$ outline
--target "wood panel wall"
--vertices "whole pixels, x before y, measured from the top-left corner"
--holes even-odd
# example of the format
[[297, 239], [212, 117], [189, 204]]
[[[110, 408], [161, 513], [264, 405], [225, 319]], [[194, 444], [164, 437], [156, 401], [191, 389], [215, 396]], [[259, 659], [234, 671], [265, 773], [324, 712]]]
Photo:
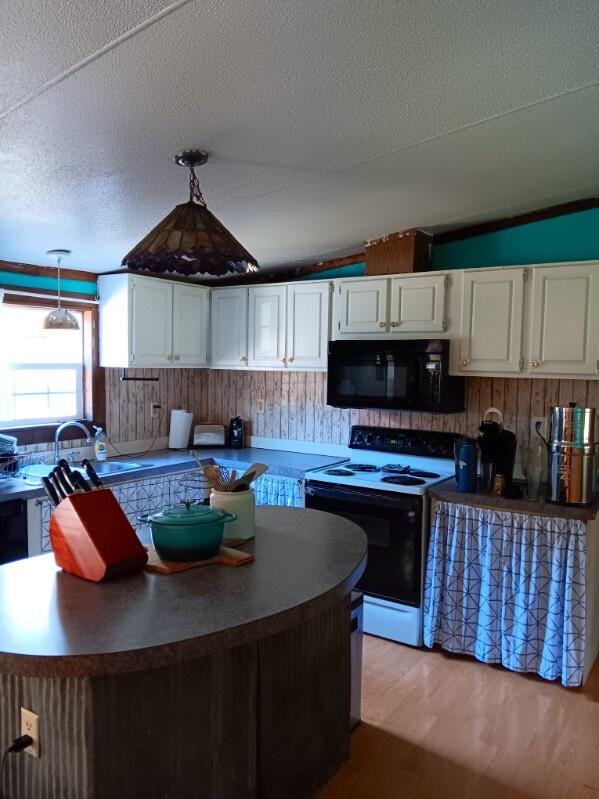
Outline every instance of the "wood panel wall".
[[[107, 432], [114, 442], [147, 439], [167, 435], [170, 409], [181, 407], [194, 411], [195, 422], [227, 423], [232, 416], [241, 416], [245, 421], [247, 434], [275, 438], [343, 444], [347, 442], [350, 426], [356, 424], [436, 430], [476, 435], [479, 420], [484, 410], [493, 404], [503, 411], [506, 428], [516, 432], [521, 444], [528, 442], [531, 418], [548, 415], [550, 406], [575, 401], [582, 405], [599, 406], [599, 381], [489, 378], [467, 378], [466, 411], [456, 414], [441, 414], [335, 409], [326, 405], [326, 374], [316, 372], [242, 371], [178, 369], [172, 370], [128, 370], [131, 376], [158, 376], [159, 382], [119, 382], [117, 369], [107, 369]], [[161, 420], [150, 420], [149, 403], [157, 400], [166, 407]], [[265, 413], [256, 412], [259, 398], [265, 401]]]

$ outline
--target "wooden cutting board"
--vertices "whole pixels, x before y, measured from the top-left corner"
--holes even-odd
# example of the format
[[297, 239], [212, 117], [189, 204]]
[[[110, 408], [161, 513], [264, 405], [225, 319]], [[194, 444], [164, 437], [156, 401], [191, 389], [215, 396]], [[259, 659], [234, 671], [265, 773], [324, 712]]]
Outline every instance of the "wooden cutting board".
[[159, 556], [154, 547], [147, 547], [148, 560], [145, 566], [146, 571], [163, 574], [171, 574], [202, 566], [213, 564], [219, 564], [237, 567], [251, 562], [255, 559], [253, 554], [221, 546], [217, 554], [213, 557], [209, 559], [190, 561], [183, 561], [179, 562], [175, 561], [162, 560]]

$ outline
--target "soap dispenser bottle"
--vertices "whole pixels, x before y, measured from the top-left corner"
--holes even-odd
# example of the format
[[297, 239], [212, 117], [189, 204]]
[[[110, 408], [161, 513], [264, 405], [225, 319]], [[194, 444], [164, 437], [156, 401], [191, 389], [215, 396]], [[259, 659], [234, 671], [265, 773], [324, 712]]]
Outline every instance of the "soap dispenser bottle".
[[95, 430], [96, 430], [94, 443], [95, 457], [98, 462], [102, 462], [107, 460], [107, 454], [106, 437], [102, 427], [94, 426]]

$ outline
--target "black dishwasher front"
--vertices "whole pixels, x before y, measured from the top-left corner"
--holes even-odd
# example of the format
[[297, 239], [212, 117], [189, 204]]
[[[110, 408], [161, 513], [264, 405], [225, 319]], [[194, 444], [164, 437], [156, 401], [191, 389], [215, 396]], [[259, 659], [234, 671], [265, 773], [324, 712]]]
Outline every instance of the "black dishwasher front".
[[14, 500], [0, 503], [0, 564], [28, 557], [27, 516], [27, 503], [23, 500]]

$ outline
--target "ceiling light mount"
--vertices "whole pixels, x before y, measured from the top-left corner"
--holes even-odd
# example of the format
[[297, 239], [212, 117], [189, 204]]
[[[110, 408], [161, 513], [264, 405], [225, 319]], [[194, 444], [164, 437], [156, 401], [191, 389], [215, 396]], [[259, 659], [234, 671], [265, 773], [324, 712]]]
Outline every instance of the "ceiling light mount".
[[232, 272], [242, 273], [258, 270], [257, 260], [239, 243], [225, 226], [208, 210], [195, 169], [208, 161], [208, 153], [194, 148], [177, 153], [174, 158], [176, 164], [188, 168], [190, 172], [189, 185], [190, 194], [188, 202], [179, 205], [125, 256], [121, 264], [134, 271], [149, 271], [155, 273], [175, 272], [186, 275], [201, 273], [219, 276]]

